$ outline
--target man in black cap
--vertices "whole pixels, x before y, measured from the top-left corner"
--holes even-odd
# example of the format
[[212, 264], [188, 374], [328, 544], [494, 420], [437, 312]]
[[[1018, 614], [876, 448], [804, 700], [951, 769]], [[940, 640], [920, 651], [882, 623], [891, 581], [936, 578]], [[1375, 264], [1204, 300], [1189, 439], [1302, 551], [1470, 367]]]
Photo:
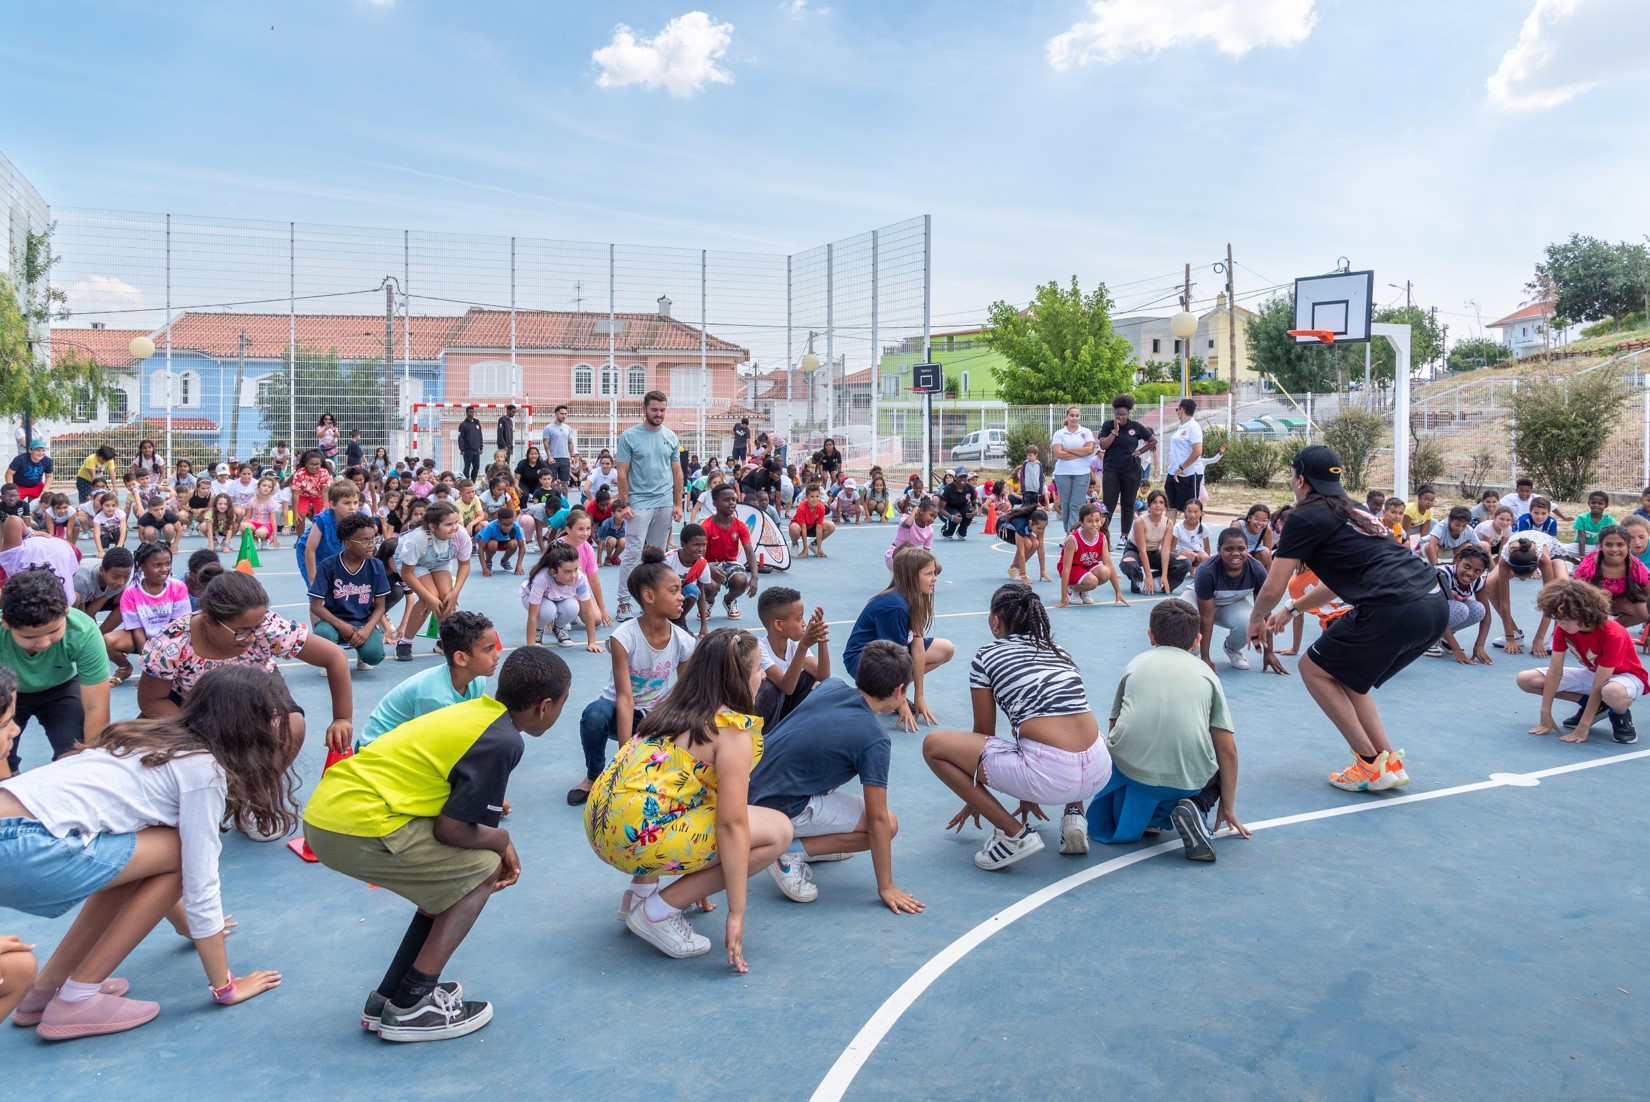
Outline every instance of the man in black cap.
[[[1300, 659], [1299, 672], [1308, 692], [1349, 744], [1355, 756], [1350, 766], [1329, 776], [1330, 783], [1346, 791], [1383, 791], [1409, 783], [1402, 752], [1392, 748], [1370, 693], [1423, 654], [1442, 634], [1447, 622], [1447, 602], [1432, 568], [1402, 545], [1372, 516], [1346, 496], [1341, 482], [1342, 464], [1337, 452], [1319, 445], [1304, 448], [1293, 458], [1291, 484], [1297, 501], [1279, 536], [1265, 584], [1255, 598], [1247, 637], [1257, 646], [1287, 627], [1295, 613], [1307, 611], [1339, 596], [1353, 610], [1333, 620]], [[1273, 612], [1297, 566], [1303, 562], [1322, 582], [1298, 602], [1286, 600]]]

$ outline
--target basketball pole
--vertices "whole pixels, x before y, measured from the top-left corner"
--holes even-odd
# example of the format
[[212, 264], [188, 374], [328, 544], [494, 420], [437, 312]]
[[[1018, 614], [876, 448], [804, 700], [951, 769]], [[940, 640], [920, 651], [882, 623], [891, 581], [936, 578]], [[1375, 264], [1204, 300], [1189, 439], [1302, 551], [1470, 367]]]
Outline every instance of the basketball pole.
[[1410, 498], [1409, 475], [1410, 444], [1408, 414], [1410, 399], [1410, 375], [1412, 330], [1409, 324], [1382, 323], [1376, 322], [1370, 325], [1371, 337], [1384, 337], [1393, 347], [1396, 354], [1394, 388], [1393, 430], [1394, 434], [1394, 494], [1408, 502]]

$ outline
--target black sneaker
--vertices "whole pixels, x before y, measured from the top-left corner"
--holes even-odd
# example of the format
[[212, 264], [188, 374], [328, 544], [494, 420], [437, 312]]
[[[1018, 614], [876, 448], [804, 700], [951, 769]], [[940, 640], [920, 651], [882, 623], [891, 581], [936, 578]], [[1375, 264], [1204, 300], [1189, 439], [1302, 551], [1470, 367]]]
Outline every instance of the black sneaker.
[[1213, 862], [1217, 859], [1212, 843], [1212, 838], [1201, 810], [1191, 799], [1180, 799], [1171, 811], [1171, 820], [1183, 844], [1186, 858], [1192, 861]]
[[[374, 989], [368, 996], [361, 1016], [360, 1023], [363, 1029], [375, 1033], [379, 1031], [383, 1014], [389, 1000]], [[462, 998], [461, 985], [456, 981], [442, 981], [437, 987], [448, 990], [456, 998]]]
[[402, 662], [409, 662], [413, 660], [413, 647], [412, 642], [404, 640], [397, 642], [395, 652], [395, 660]]
[[[1567, 729], [1572, 729], [1577, 727], [1583, 717], [1585, 707], [1580, 708], [1563, 723], [1563, 727]], [[1602, 710], [1594, 714], [1593, 726], [1608, 713], [1608, 709], [1600, 709]]]
[[447, 990], [443, 984], [410, 1008], [397, 1007], [393, 1002], [387, 1003], [381, 1017], [378, 1035], [382, 1040], [400, 1042], [420, 1042], [452, 1039], [469, 1034], [485, 1026], [492, 1018], [491, 1004], [483, 1001], [463, 1001], [456, 992]]
[[1631, 744], [1636, 743], [1638, 737], [1629, 711], [1620, 713], [1610, 712], [1609, 715], [1614, 741], [1621, 744]]

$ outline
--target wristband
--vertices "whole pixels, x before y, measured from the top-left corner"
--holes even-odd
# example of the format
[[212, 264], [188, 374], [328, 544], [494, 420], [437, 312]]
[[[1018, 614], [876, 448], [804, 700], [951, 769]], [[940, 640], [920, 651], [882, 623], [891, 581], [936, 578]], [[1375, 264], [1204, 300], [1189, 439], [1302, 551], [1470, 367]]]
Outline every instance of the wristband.
[[228, 982], [222, 988], [214, 988], [209, 984], [209, 990], [214, 1001], [220, 1005], [228, 1005], [234, 998], [236, 982], [235, 978], [231, 972]]

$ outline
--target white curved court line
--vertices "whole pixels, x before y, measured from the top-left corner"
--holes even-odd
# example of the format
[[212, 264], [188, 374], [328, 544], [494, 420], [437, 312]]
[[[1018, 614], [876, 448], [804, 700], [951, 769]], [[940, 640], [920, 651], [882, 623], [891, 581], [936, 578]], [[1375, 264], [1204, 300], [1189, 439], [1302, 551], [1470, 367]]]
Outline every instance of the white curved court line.
[[[1182, 848], [1176, 839], [1109, 860], [1048, 885], [991, 916], [943, 948], [887, 998], [852, 1039], [811, 1096], [811, 1102], [840, 1102], [863, 1066], [901, 1017], [934, 982], [988, 939], [1049, 902], [1082, 885], [1155, 856]], [[1554, 767], [1525, 774], [1497, 773], [1489, 780], [1422, 793], [1374, 800], [1270, 819], [1247, 825], [1254, 831], [1348, 815], [1500, 787], [1531, 787], [1543, 778], [1650, 757], [1648, 749]]]

